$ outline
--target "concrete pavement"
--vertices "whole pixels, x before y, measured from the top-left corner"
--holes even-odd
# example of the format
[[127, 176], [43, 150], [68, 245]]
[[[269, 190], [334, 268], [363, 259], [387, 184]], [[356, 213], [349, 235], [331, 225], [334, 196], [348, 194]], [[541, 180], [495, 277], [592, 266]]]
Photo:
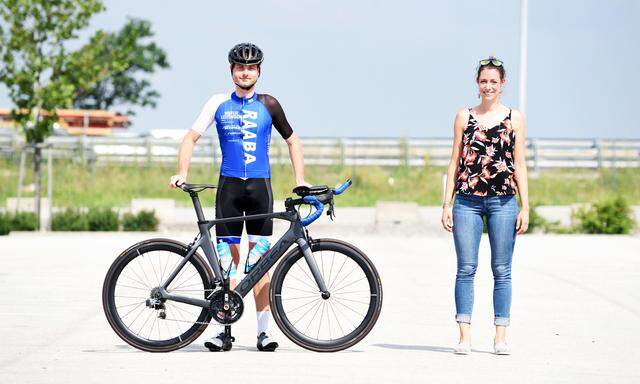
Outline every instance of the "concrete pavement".
[[255, 382], [356, 383], [386, 382], [509, 383], [629, 383], [640, 382], [637, 366], [640, 338], [634, 328], [640, 321], [640, 238], [624, 236], [563, 236], [527, 235], [518, 237], [514, 259], [514, 297], [509, 338], [513, 356], [495, 356], [490, 353], [492, 344], [491, 272], [487, 237], [482, 241], [473, 320], [473, 354], [459, 357], [451, 352], [457, 336], [453, 298], [455, 258], [452, 238], [442, 233], [403, 235], [400, 229], [370, 233], [365, 230], [348, 231], [337, 223], [336, 227], [321, 225], [311, 234], [315, 237], [334, 236], [354, 243], [370, 256], [381, 274], [384, 291], [383, 311], [374, 330], [359, 344], [341, 353], [322, 354], [306, 351], [290, 342], [273, 327], [281, 347], [275, 354], [255, 352], [255, 321], [253, 300], [248, 296], [245, 315], [233, 329], [238, 341], [230, 353], [206, 353], [199, 340], [181, 351], [164, 354], [145, 353], [129, 347], [113, 333], [102, 312], [100, 295], [104, 276], [113, 259], [131, 243], [153, 236], [170, 237], [189, 242], [194, 233], [167, 234], [95, 233], [56, 233], [52, 234], [16, 233], [0, 238], [0, 383], [104, 383], [123, 382], [158, 383], [232, 380], [241, 383]]

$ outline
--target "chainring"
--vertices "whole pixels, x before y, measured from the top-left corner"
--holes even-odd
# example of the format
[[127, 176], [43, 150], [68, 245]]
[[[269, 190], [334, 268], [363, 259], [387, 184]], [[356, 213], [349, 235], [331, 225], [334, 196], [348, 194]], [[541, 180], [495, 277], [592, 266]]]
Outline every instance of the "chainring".
[[[244, 307], [243, 300], [240, 294], [235, 291], [231, 291], [226, 293], [222, 290], [215, 291], [210, 298], [211, 305], [210, 306], [210, 311], [213, 319], [219, 323], [225, 325], [234, 323], [240, 319], [243, 313]], [[227, 300], [224, 299], [227, 294]], [[224, 308], [226, 304], [228, 308]]]

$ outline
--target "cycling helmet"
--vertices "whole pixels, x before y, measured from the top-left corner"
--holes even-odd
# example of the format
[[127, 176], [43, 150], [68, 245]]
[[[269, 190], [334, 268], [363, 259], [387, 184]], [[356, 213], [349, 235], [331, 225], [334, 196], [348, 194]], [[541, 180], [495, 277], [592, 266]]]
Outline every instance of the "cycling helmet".
[[231, 64], [256, 65], [260, 65], [264, 59], [263, 54], [259, 47], [251, 43], [241, 43], [234, 46], [230, 51], [228, 57], [230, 65]]

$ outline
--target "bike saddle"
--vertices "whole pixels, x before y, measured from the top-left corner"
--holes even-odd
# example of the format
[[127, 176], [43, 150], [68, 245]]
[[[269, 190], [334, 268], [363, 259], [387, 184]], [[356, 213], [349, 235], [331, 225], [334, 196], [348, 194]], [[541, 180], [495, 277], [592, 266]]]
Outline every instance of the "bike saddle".
[[308, 187], [306, 186], [298, 186], [293, 189], [293, 193], [297, 194], [298, 196], [302, 197], [310, 195], [318, 195], [323, 194], [329, 191], [329, 189], [327, 185], [319, 185], [317, 186]]
[[178, 187], [187, 192], [198, 192], [202, 191], [206, 189], [213, 189], [217, 187], [215, 185], [207, 184], [190, 184], [184, 183], [178, 186]]

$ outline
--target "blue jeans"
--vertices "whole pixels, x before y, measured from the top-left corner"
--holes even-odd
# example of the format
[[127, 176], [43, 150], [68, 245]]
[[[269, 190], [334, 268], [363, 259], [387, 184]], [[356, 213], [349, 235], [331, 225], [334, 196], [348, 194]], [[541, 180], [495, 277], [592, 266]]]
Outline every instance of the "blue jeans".
[[511, 273], [512, 257], [516, 234], [516, 221], [518, 213], [518, 207], [515, 195], [501, 196], [480, 196], [457, 194], [453, 208], [453, 231], [457, 260], [457, 271], [455, 287], [456, 321], [470, 324], [474, 298], [474, 279], [477, 267], [479, 246], [483, 229], [483, 216], [487, 217], [487, 227], [491, 250], [491, 264], [494, 280], [493, 301], [495, 321], [495, 325], [508, 326], [510, 321], [510, 310], [512, 294]]

